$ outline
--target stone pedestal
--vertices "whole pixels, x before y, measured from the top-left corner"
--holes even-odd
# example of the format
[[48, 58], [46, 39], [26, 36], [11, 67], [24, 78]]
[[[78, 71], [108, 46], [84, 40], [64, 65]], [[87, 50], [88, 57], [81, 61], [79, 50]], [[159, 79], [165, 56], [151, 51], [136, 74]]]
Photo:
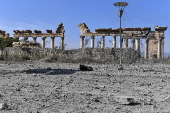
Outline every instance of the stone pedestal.
[[106, 47], [105, 46], [105, 36], [102, 36], [101, 45], [102, 48]]
[[124, 39], [124, 48], [128, 48], [128, 39]]
[[91, 48], [94, 48], [94, 44], [95, 36], [91, 36]]
[[81, 39], [80, 44], [80, 48], [84, 48], [84, 40], [85, 36], [80, 36], [80, 41]]
[[65, 48], [64, 43], [64, 37], [61, 37], [61, 39], [60, 43], [61, 41], [60, 46], [63, 51], [65, 49], [64, 46]]
[[53, 35], [51, 38], [51, 48], [54, 49], [54, 47], [55, 37]]
[[36, 44], [36, 41], [37, 37], [33, 37], [33, 40]]
[[46, 37], [42, 37], [42, 48], [45, 48], [45, 41]]
[[145, 41], [145, 53], [144, 58], [147, 59], [148, 59], [148, 45], [149, 41], [148, 37]]
[[116, 36], [114, 36], [113, 39], [113, 43], [112, 47], [115, 48], [116, 48]]

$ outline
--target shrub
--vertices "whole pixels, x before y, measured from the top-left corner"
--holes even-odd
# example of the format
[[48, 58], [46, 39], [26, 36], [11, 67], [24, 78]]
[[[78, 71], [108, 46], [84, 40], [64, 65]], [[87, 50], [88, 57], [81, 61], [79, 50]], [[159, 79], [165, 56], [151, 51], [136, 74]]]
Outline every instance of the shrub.
[[4, 60], [4, 59], [3, 55], [0, 55], [0, 60]]
[[56, 61], [60, 58], [59, 57], [58, 55], [54, 55], [50, 57], [52, 59], [50, 60]]
[[30, 57], [27, 55], [21, 55], [21, 59], [22, 61], [29, 60], [30, 60]]

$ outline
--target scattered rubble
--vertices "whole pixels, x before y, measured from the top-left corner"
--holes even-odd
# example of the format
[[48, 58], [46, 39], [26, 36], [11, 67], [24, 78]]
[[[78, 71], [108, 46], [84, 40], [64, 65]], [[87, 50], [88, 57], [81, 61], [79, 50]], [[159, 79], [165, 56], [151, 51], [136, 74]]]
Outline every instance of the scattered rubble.
[[6, 102], [4, 103], [0, 103], [0, 110], [6, 110], [10, 107], [9, 106]]
[[[161, 69], [160, 69], [158, 65], [152, 65], [152, 71], [143, 72], [142, 69], [147, 70], [151, 69], [149, 65], [145, 64], [140, 65], [132, 64], [128, 65], [122, 64], [123, 69], [122, 71], [118, 70], [119, 64], [109, 65], [103, 65], [89, 64], [89, 66], [83, 65], [87, 69], [87, 67], [92, 67], [93, 71], [86, 71], [82, 72], [80, 69], [80, 64], [41, 63], [33, 65], [34, 66], [25, 64], [0, 65], [0, 85], [3, 87], [0, 87], [0, 101], [2, 102], [0, 105], [2, 110], [7, 110], [12, 109], [13, 111], [18, 110], [18, 103], [20, 102], [22, 107], [20, 109], [23, 111], [29, 109], [29, 112], [54, 112], [109, 112], [115, 111], [118, 112], [123, 112], [127, 111], [134, 112], [162, 112], [163, 109], [168, 109], [170, 99], [169, 98], [169, 84], [170, 78], [168, 73], [158, 72], [160, 73], [155, 74], [152, 72], [164, 69], [168, 72], [168, 65], [163, 65]], [[8, 104], [2, 104], [6, 102]], [[51, 69], [48, 70], [49, 66]]]

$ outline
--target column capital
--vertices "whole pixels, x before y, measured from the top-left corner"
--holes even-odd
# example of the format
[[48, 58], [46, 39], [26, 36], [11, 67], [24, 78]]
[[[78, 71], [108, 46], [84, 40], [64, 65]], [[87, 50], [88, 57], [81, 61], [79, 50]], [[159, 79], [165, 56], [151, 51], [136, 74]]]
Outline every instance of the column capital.
[[91, 36], [91, 39], [94, 39], [95, 37], [96, 36]]
[[32, 37], [33, 39], [37, 39], [37, 37]]
[[80, 36], [80, 38], [85, 38], [85, 36]]
[[132, 37], [131, 42], [134, 42], [135, 40], [135, 38], [133, 38]]
[[63, 40], [64, 40], [64, 37], [59, 37]]
[[17, 39], [19, 39], [19, 37], [14, 37]]
[[28, 40], [28, 37], [24, 37], [24, 40]]
[[44, 40], [48, 37], [43, 36], [42, 39]]
[[51, 36], [51, 39], [55, 39], [55, 36]]
[[35, 43], [37, 38], [37, 37], [32, 37], [34, 41]]
[[161, 41], [163, 41], [165, 37], [161, 37]]
[[156, 40], [161, 41], [162, 41], [162, 38], [159, 38]]
[[145, 41], [146, 42], [148, 42], [150, 38], [146, 38]]

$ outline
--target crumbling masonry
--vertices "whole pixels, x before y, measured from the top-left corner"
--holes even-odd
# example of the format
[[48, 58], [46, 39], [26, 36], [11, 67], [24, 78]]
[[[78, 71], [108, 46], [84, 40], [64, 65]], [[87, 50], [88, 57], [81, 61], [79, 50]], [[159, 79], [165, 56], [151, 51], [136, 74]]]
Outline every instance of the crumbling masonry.
[[[131, 47], [132, 49], [140, 51], [140, 39], [145, 39], [145, 53], [144, 58], [147, 59], [151, 59], [158, 58], [156, 59], [164, 58], [164, 37], [165, 39], [164, 33], [166, 29], [167, 31], [167, 27], [161, 27], [155, 26], [155, 31], [151, 31], [151, 29], [150, 27], [138, 28], [122, 28], [122, 39], [120, 42], [120, 48], [122, 48], [123, 41], [124, 43], [124, 48], [128, 48], [128, 39], [131, 39]], [[78, 26], [80, 30], [81, 34], [80, 37], [81, 39], [80, 44], [80, 48], [84, 48], [84, 40], [85, 36], [91, 36], [91, 48], [94, 48], [94, 44], [95, 36], [102, 36], [101, 47], [104, 48], [105, 46], [105, 36], [113, 36], [113, 43], [112, 47], [115, 48], [116, 48], [116, 37], [121, 35], [119, 33], [119, 28], [115, 29], [109, 28], [95, 29], [95, 32], [90, 32], [90, 31], [85, 23], [79, 23]], [[135, 44], [136, 42], [136, 46]]]
[[19, 37], [24, 37], [24, 40], [28, 40], [28, 37], [32, 37], [34, 42], [36, 42], [37, 37], [42, 37], [42, 47], [45, 48], [45, 40], [47, 37], [51, 37], [51, 48], [54, 48], [55, 47], [54, 43], [55, 41], [55, 37], [60, 37], [61, 39], [60, 46], [63, 51], [64, 49], [64, 35], [65, 31], [64, 28], [63, 23], [61, 23], [57, 26], [59, 27], [57, 28], [55, 33], [52, 32], [52, 30], [47, 30], [46, 29], [47, 33], [43, 33], [39, 30], [34, 30], [34, 32], [33, 34], [31, 30], [25, 30], [19, 31], [21, 30], [16, 30], [12, 31], [15, 33], [13, 35], [14, 37], [19, 39]]

